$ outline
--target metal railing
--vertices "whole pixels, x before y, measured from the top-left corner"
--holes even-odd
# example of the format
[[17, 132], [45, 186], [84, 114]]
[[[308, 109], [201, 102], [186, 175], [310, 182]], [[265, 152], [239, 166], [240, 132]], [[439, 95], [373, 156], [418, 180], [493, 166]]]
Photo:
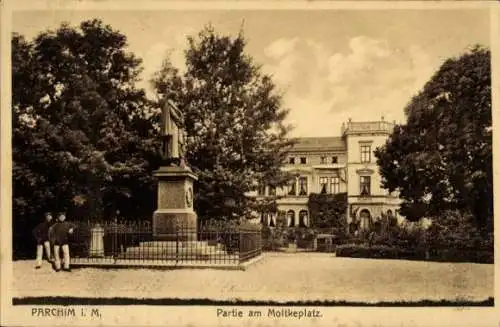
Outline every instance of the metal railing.
[[175, 230], [168, 234], [162, 234], [160, 239], [153, 237], [152, 225], [148, 222], [125, 222], [110, 221], [98, 223], [82, 222], [75, 222], [76, 229], [70, 239], [70, 249], [72, 257], [72, 263], [109, 264], [107, 265], [120, 264], [146, 265], [165, 264], [176, 265], [186, 263], [221, 264], [240, 264], [260, 255], [262, 251], [262, 235], [259, 227], [235, 226], [222, 228], [211, 226], [199, 226], [195, 228], [187, 226], [177, 226]]
[[395, 125], [394, 122], [383, 121], [363, 122], [353, 122], [351, 121], [346, 124], [348, 125], [343, 125], [342, 134], [351, 133], [357, 133], [380, 132], [391, 133]]

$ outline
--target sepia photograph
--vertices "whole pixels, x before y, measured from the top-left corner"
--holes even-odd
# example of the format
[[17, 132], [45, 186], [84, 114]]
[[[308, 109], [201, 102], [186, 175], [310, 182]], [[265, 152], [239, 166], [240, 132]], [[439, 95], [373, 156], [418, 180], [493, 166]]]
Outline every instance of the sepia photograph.
[[[204, 308], [209, 320], [198, 319], [200, 325], [244, 322], [249, 325], [342, 325], [329, 314], [329, 309], [375, 310], [495, 307], [492, 76], [492, 6], [406, 7], [322, 7], [210, 6], [196, 5], [127, 10], [102, 6], [11, 10], [8, 31], [3, 31], [2, 56], [7, 51], [9, 73], [1, 76], [11, 87], [2, 91], [2, 137], [10, 137], [9, 170], [2, 168], [2, 183], [10, 179], [9, 206], [2, 205], [2, 224], [11, 230], [9, 258], [2, 254], [2, 271], [9, 270], [9, 305], [36, 324], [90, 323], [104, 325], [103, 314], [115, 324], [126, 324], [108, 316], [110, 307], [139, 311], [141, 317], [149, 315], [147, 308], [168, 308], [168, 315], [189, 315], [190, 308]], [[128, 321], [134, 325], [167, 324], [166, 320], [143, 317]], [[178, 316], [175, 324], [186, 325]]]

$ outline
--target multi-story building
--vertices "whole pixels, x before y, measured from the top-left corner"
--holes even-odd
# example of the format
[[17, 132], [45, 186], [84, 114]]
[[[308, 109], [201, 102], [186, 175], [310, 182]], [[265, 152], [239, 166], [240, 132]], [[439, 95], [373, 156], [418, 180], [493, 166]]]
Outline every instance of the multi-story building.
[[374, 154], [375, 148], [384, 145], [395, 124], [382, 120], [370, 122], [354, 122], [350, 120], [342, 126], [341, 135], [336, 137], [311, 137], [299, 138], [297, 143], [290, 152], [287, 162], [283, 169], [296, 176], [286, 188], [277, 189], [270, 187], [262, 187], [258, 192], [258, 196], [268, 196], [277, 195], [282, 196], [277, 200], [278, 208], [278, 214], [271, 214], [263, 215], [262, 222], [275, 227], [277, 215], [285, 215], [287, 226], [309, 226], [311, 221], [308, 210], [308, 199], [310, 193], [347, 193], [348, 207], [346, 214], [349, 223], [357, 228], [364, 229], [368, 228], [371, 222], [379, 218], [384, 214], [391, 216], [397, 216], [400, 200], [396, 194], [391, 194], [381, 187], [381, 178]]

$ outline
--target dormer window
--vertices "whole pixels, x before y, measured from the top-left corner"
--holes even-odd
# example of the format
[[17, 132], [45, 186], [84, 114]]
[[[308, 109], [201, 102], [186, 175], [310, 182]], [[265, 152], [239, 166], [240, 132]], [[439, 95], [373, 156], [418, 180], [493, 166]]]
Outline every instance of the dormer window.
[[295, 157], [289, 157], [289, 164], [295, 164]]
[[300, 164], [306, 164], [307, 162], [307, 158], [305, 157], [300, 157]]

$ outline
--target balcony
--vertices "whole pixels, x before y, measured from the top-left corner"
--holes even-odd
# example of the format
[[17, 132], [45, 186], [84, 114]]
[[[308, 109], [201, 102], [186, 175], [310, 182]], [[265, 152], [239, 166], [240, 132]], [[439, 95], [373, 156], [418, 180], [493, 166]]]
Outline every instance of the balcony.
[[298, 173], [302, 172], [307, 174], [308, 173], [312, 173], [313, 167], [314, 166], [306, 165], [286, 165], [282, 167], [282, 171], [291, 172], [298, 172]]
[[337, 163], [335, 164], [320, 164], [312, 165], [312, 168], [315, 169], [342, 169], [346, 167], [346, 164], [344, 163]]
[[299, 196], [287, 195], [276, 200], [277, 204], [280, 205], [286, 204], [289, 205], [307, 205], [309, 197], [307, 196]]
[[395, 123], [393, 123], [381, 120], [382, 121], [368, 122], [356, 122], [348, 121], [348, 123], [342, 125], [342, 135], [357, 134], [379, 133], [388, 134], [392, 133]]

